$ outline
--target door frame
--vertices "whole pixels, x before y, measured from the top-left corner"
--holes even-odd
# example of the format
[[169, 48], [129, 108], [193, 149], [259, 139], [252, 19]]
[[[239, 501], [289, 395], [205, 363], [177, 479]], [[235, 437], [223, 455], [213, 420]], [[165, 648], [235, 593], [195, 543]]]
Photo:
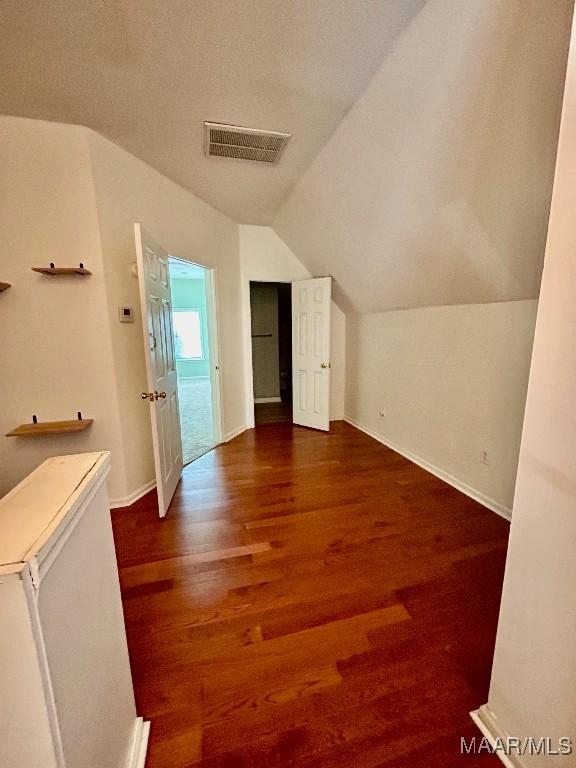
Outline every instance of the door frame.
[[223, 424], [222, 389], [220, 354], [220, 335], [217, 281], [218, 277], [217, 268], [198, 265], [206, 269], [206, 288], [209, 352], [211, 391], [215, 445], [221, 445], [224, 439]]
[[220, 341], [219, 316], [217, 282], [217, 267], [212, 267], [169, 253], [169, 259], [175, 260], [205, 269], [206, 304], [208, 335], [208, 346], [212, 407], [212, 415], [214, 435], [214, 447], [223, 443], [221, 368], [220, 363]]
[[246, 424], [248, 429], [255, 428], [253, 364], [252, 343], [251, 304], [250, 297], [250, 283], [255, 282], [277, 284], [282, 283], [291, 285], [294, 281], [294, 279], [285, 278], [285, 279], [267, 277], [263, 278], [259, 277], [245, 277], [243, 283], [245, 328], [244, 337], [244, 349], [246, 365], [244, 380], [245, 381], [246, 417]]

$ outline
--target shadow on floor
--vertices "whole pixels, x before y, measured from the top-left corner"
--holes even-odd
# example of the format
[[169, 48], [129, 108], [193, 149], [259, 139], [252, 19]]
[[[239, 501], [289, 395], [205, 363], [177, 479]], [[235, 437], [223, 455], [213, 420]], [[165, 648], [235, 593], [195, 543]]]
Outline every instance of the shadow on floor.
[[279, 403], [256, 403], [254, 407], [255, 419], [255, 425], [258, 426], [266, 424], [292, 422], [292, 402], [281, 402]]

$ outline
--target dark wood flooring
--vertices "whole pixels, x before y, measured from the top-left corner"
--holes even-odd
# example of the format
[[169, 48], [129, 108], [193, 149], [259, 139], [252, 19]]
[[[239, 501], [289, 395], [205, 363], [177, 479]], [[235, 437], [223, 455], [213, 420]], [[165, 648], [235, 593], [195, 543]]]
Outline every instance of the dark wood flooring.
[[256, 426], [267, 424], [280, 423], [287, 423], [292, 422], [292, 402], [280, 402], [278, 403], [255, 403], [254, 408], [255, 422]]
[[282, 424], [249, 431], [197, 460], [186, 469], [167, 518], [159, 521], [153, 492], [129, 508], [112, 512], [128, 637], [139, 714], [152, 721], [147, 768], [273, 768], [436, 768], [500, 766], [495, 755], [460, 755], [460, 738], [480, 737], [467, 713], [486, 701], [509, 526], [504, 520], [347, 424], [336, 422], [328, 434]]

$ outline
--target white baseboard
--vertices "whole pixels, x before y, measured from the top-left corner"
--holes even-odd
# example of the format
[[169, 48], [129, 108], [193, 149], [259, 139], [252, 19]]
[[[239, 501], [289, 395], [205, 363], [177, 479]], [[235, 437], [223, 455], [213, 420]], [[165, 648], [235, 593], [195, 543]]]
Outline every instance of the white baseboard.
[[345, 421], [392, 450], [398, 453], [450, 485], [494, 512], [508, 521], [511, 521], [511, 509], [488, 497], [479, 491], [468, 485], [444, 470], [432, 464], [426, 460], [412, 453], [397, 446], [383, 437], [362, 426], [361, 424], [346, 416], [343, 417]]
[[[495, 747], [497, 739], [501, 739], [505, 744], [507, 740], [507, 736], [498, 725], [497, 719], [488, 704], [484, 704], [479, 709], [469, 713], [471, 718], [492, 746]], [[524, 763], [520, 762], [519, 758], [515, 755], [507, 755], [501, 750], [494, 750], [496, 755], [507, 768], [524, 768]]]
[[138, 717], [135, 723], [132, 744], [126, 765], [126, 768], [144, 768], [145, 764], [150, 728], [150, 722]]
[[145, 484], [127, 496], [111, 499], [109, 505], [111, 509], [114, 509], [129, 506], [141, 498], [151, 490], [156, 487], [156, 483], [155, 479]]
[[224, 442], [228, 442], [239, 435], [246, 431], [249, 427], [243, 424], [242, 426], [224, 435]]
[[276, 397], [254, 398], [254, 403], [256, 404], [271, 403], [275, 403], [282, 402], [281, 397]]

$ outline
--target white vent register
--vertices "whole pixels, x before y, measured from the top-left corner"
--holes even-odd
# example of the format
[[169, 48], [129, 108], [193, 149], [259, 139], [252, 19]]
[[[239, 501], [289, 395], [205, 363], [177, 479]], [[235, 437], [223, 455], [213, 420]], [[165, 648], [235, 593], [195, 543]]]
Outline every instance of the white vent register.
[[277, 164], [292, 134], [236, 126], [211, 122], [205, 122], [205, 155], [210, 156], [271, 164]]

